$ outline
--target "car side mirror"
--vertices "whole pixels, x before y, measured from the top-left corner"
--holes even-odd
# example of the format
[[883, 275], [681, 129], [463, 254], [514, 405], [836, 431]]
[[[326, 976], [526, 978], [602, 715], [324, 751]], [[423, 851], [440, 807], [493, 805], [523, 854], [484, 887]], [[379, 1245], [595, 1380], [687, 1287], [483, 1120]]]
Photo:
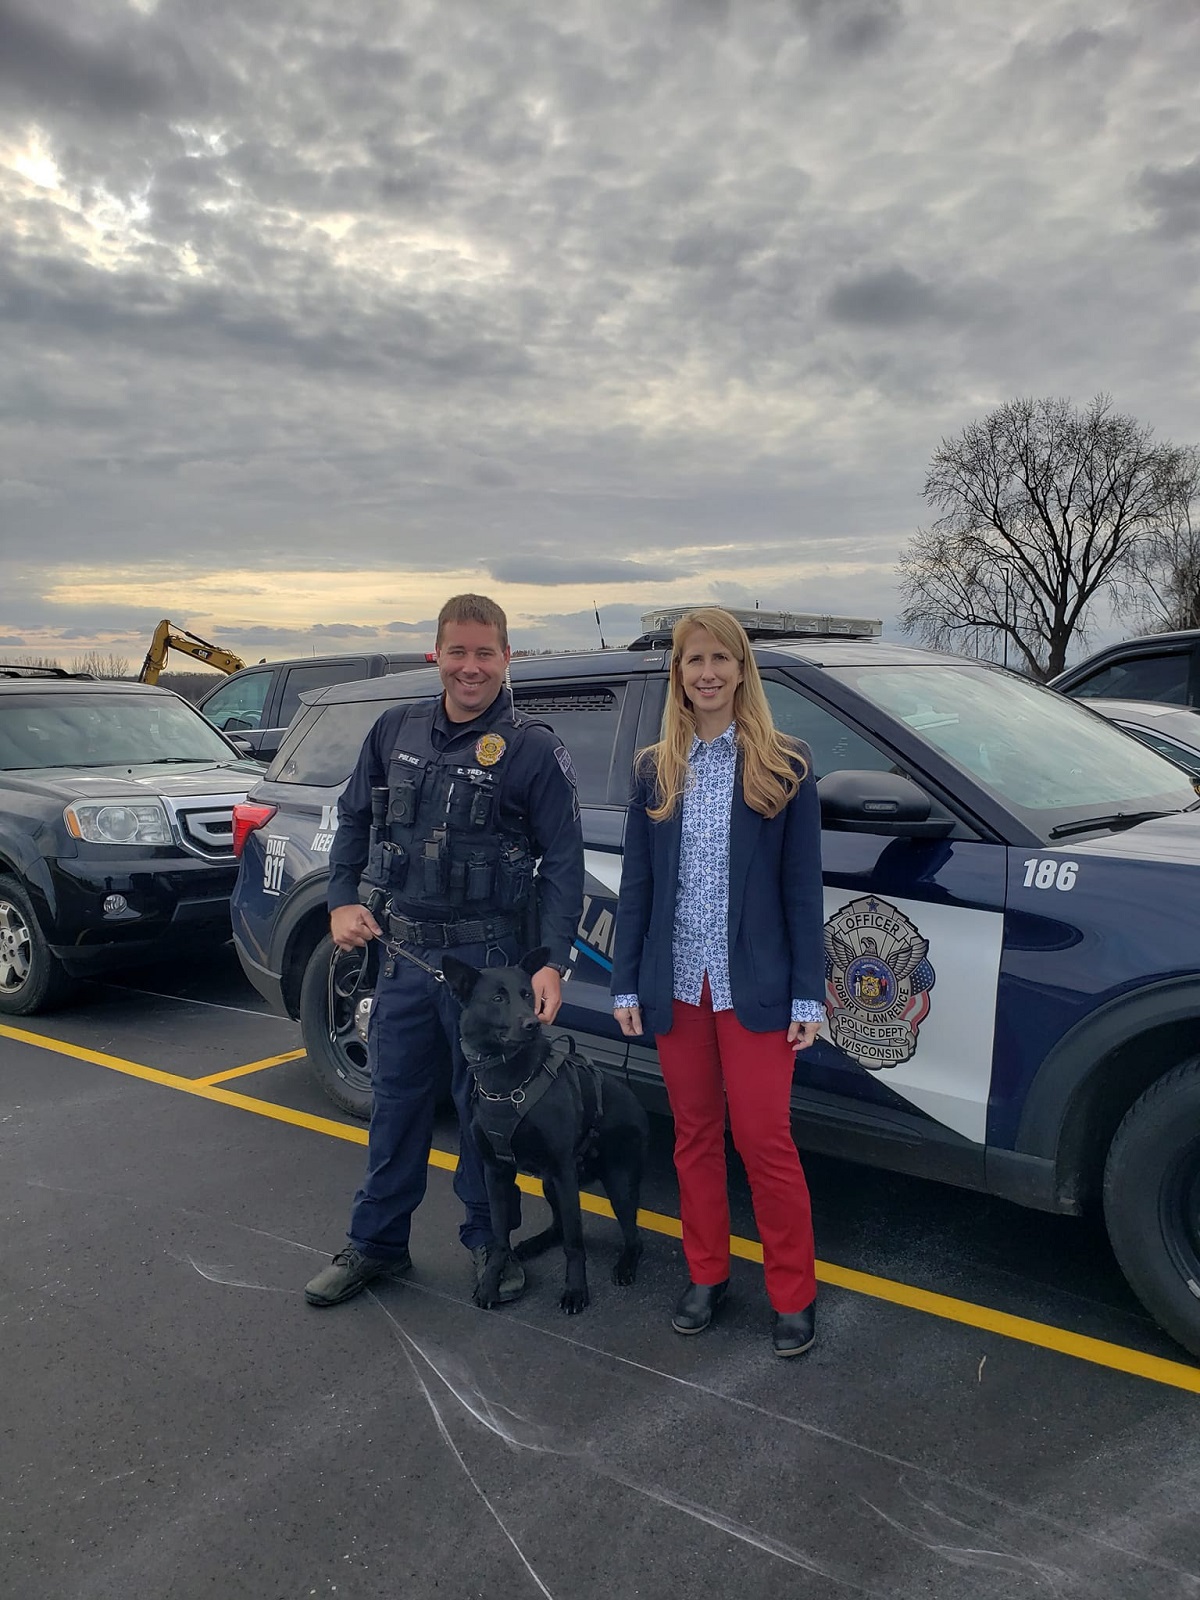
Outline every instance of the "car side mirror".
[[832, 831], [874, 833], [900, 837], [941, 838], [953, 830], [954, 822], [950, 817], [932, 818], [930, 798], [916, 783], [900, 774], [861, 770], [843, 770], [826, 774], [817, 784], [823, 827]]
[[244, 738], [240, 738], [235, 735], [227, 735], [229, 741], [241, 755], [257, 758], [259, 754], [251, 741]]

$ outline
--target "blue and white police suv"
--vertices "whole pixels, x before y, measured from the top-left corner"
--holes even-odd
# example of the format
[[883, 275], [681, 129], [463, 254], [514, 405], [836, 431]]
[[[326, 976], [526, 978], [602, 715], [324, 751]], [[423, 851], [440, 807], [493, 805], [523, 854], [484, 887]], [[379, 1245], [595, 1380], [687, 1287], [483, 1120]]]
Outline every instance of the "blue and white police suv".
[[[812, 750], [822, 805], [828, 1022], [823, 1039], [798, 1060], [792, 1101], [800, 1146], [990, 1192], [1027, 1206], [1070, 1214], [1101, 1205], [1116, 1256], [1135, 1291], [1164, 1330], [1200, 1356], [1200, 800], [1187, 774], [1087, 708], [993, 665], [883, 641], [879, 624], [866, 620], [743, 612], [778, 727], [805, 740]], [[247, 973], [274, 1006], [301, 1019], [311, 1059], [338, 1103], [365, 1115], [370, 1093], [360, 1035], [365, 995], [332, 966], [323, 894], [337, 798], [366, 729], [387, 706], [439, 689], [437, 675], [421, 672], [331, 687], [310, 697], [271, 767], [234, 816], [242, 866], [233, 902], [235, 941]], [[625, 805], [635, 750], [656, 738], [664, 700], [670, 629], [678, 612], [653, 612], [631, 648], [513, 661], [516, 707], [554, 727], [575, 759], [587, 852], [588, 891], [560, 1022], [592, 1056], [655, 1096], [662, 1083], [652, 1046], [622, 1040], [611, 1019], [608, 986]]]

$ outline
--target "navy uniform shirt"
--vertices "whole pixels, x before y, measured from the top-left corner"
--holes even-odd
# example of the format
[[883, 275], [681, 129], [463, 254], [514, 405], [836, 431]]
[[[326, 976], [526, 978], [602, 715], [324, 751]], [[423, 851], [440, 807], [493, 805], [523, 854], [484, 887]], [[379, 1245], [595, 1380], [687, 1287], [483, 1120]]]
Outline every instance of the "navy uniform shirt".
[[[501, 783], [499, 816], [500, 832], [528, 833], [534, 857], [538, 857], [537, 890], [541, 942], [548, 948], [550, 962], [566, 964], [582, 911], [584, 869], [580, 816], [571, 761], [557, 736], [544, 726], [529, 726], [501, 760], [508, 766]], [[414, 702], [389, 709], [374, 723], [338, 805], [339, 824], [331, 850], [327, 903], [330, 910], [359, 902], [359, 881], [366, 866], [370, 842], [372, 788], [386, 786], [392, 752], [401, 741], [401, 730], [412, 710], [429, 702]], [[508, 691], [503, 688], [491, 706], [469, 722], [450, 722], [440, 696], [433, 723], [432, 742], [437, 752], [449, 752], [465, 764], [472, 764], [474, 743], [512, 709]]]

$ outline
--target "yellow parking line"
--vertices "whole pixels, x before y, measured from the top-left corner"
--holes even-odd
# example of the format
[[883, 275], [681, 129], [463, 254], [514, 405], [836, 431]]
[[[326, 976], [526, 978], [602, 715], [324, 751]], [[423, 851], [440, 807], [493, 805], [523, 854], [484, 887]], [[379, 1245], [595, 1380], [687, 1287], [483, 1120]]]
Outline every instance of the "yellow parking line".
[[301, 1048], [259, 1060], [230, 1070], [190, 1081], [206, 1086], [210, 1086], [266, 1070], [272, 1067], [304, 1057], [307, 1052]]
[[[816, 1264], [818, 1280], [850, 1291], [1172, 1387], [1200, 1394], [1200, 1368], [1163, 1358], [885, 1278], [820, 1261]], [[1, 1023], [0, 1036], [224, 1105], [357, 1144], [367, 1145], [366, 1129], [300, 1112], [222, 1088], [212, 1080], [194, 1080]], [[681, 1231], [678, 1218], [640, 1209], [637, 1220], [646, 1230], [678, 1238]], [[735, 1235], [730, 1240], [733, 1256], [762, 1263], [761, 1244]], [[612, 1218], [608, 1201], [586, 1193], [580, 1196], [583, 1210]], [[453, 1154], [433, 1149], [428, 1164], [442, 1170], [455, 1171], [458, 1160]], [[524, 1192], [542, 1195], [541, 1182], [521, 1174], [517, 1181]]]

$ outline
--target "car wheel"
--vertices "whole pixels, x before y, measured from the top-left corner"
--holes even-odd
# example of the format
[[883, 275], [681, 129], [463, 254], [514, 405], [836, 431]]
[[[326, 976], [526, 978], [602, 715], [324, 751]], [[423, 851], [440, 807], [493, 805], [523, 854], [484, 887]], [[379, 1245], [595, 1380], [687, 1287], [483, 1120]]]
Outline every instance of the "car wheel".
[[1119, 1265], [1140, 1300], [1161, 1327], [1194, 1356], [1200, 1356], [1200, 1061], [1199, 1057], [1177, 1067], [1153, 1084], [1129, 1109], [1110, 1146], [1104, 1177], [1104, 1206], [1107, 1229]]
[[355, 1012], [358, 1002], [372, 993], [376, 963], [373, 945], [365, 953], [368, 964], [361, 987], [354, 984], [365, 952], [343, 952], [337, 949], [328, 934], [316, 944], [306, 966], [300, 991], [299, 1018], [307, 1056], [325, 1093], [343, 1110], [362, 1120], [370, 1119], [372, 1092], [366, 1049], [355, 1025]]
[[71, 981], [49, 948], [36, 917], [31, 900], [20, 882], [14, 877], [3, 875], [0, 879], [0, 1014], [27, 1015], [49, 1009], [70, 993]]

